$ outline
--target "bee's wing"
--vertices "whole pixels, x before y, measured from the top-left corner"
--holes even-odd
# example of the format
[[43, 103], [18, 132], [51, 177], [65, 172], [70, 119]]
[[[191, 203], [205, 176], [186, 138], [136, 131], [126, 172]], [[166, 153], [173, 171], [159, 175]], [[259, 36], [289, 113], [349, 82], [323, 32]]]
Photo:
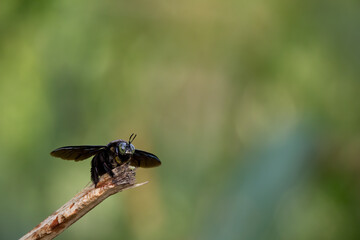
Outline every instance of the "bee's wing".
[[106, 148], [106, 146], [96, 145], [92, 146], [90, 145], [87, 145], [83, 146], [69, 146], [63, 147], [56, 149], [50, 153], [52, 156], [60, 158], [67, 160], [73, 160], [78, 161], [86, 159], [94, 155], [102, 150]]
[[143, 151], [139, 150], [135, 150], [134, 154], [132, 156], [130, 163], [131, 166], [137, 167], [148, 168], [155, 167], [161, 165], [161, 162], [158, 157], [153, 154]]

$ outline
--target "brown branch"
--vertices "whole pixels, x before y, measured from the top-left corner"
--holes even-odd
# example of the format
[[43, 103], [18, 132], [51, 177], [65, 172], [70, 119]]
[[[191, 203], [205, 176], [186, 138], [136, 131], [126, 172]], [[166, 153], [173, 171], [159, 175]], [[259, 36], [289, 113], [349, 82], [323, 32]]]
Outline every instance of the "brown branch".
[[43, 240], [52, 239], [61, 233], [70, 226], [92, 209], [108, 197], [123, 190], [140, 186], [146, 183], [135, 184], [135, 169], [128, 168], [128, 165], [124, 165], [114, 169], [115, 177], [113, 178], [109, 177], [106, 173], [102, 178], [95, 189], [93, 184], [92, 184], [81, 191], [69, 201], [20, 239], [21, 240], [36, 240], [40, 239]]

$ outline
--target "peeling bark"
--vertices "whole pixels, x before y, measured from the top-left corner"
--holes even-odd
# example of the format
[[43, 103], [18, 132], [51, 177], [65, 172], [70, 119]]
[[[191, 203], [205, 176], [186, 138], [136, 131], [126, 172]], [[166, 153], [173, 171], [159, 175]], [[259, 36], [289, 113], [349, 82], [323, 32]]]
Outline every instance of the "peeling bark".
[[128, 165], [123, 165], [113, 169], [115, 176], [116, 177], [112, 178], [106, 174], [102, 176], [96, 188], [94, 188], [94, 183], [87, 187], [86, 187], [60, 208], [20, 239], [21, 240], [37, 240], [39, 239], [44, 240], [53, 239], [74, 223], [92, 209], [108, 197], [123, 190], [140, 186], [147, 183], [147, 182], [135, 184], [135, 169], [131, 169]]

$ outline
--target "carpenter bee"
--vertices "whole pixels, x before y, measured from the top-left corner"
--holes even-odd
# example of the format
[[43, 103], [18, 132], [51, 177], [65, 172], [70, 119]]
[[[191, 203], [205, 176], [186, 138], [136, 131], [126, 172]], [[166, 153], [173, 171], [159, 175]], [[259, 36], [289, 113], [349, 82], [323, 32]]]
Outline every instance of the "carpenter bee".
[[99, 181], [100, 176], [107, 173], [112, 177], [114, 177], [113, 169], [123, 164], [128, 163], [132, 166], [146, 168], [156, 167], [162, 164], [158, 157], [153, 154], [140, 150], [136, 149], [132, 143], [136, 136], [133, 133], [130, 137], [128, 142], [120, 139], [111, 142], [105, 146], [101, 145], [68, 146], [58, 148], [51, 152], [52, 156], [61, 158], [67, 160], [72, 160], [79, 161], [84, 160], [92, 156], [94, 156], [91, 162], [91, 180], [96, 186]]

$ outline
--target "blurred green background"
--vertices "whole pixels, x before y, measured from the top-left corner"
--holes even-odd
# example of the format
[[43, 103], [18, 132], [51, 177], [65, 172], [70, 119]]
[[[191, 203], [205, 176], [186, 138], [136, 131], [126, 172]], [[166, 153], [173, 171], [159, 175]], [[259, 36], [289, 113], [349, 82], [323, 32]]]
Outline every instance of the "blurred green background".
[[29, 231], [83, 188], [90, 180], [90, 160], [76, 163], [53, 158], [48, 154], [52, 150], [63, 145], [104, 144], [116, 139], [127, 139], [131, 133], [138, 133], [134, 147], [155, 153], [164, 162], [160, 168], [137, 170], [138, 181], [150, 180], [148, 185], [110, 197], [58, 237], [58, 239], [211, 239], [287, 239], [360, 239], [360, 109], [359, 104], [360, 82], [360, 2], [355, 0], [335, 1], [300, 1], [266, 0], [244, 1], [227, 0], [169, 1], [164, 0], [144, 1], [74, 1], [66, 0], [46, 1], [2, 0], [0, 7], [0, 239], [16, 239]]

